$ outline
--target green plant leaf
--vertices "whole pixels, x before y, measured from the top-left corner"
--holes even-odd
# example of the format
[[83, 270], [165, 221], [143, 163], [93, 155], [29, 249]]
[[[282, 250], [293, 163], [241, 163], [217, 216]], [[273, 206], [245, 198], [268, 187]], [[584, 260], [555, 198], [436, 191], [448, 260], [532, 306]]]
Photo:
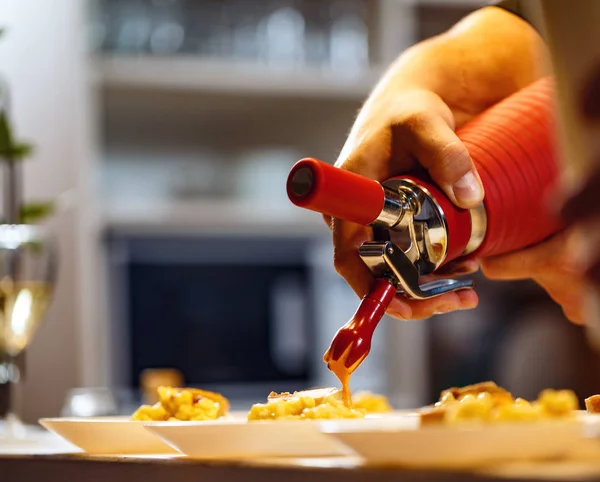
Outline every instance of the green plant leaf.
[[6, 150], [0, 148], [0, 156], [13, 161], [18, 161], [23, 159], [29, 156], [33, 151], [33, 146], [29, 144], [23, 144], [17, 144], [12, 146]]
[[54, 212], [54, 204], [51, 202], [46, 202], [42, 201], [40, 202], [31, 202], [26, 204], [21, 207], [21, 222], [25, 224], [33, 224], [40, 221], [49, 216]]
[[26, 143], [18, 143], [14, 140], [11, 127], [5, 112], [0, 112], [0, 157], [13, 161], [21, 160], [30, 155], [33, 150], [33, 146]]
[[12, 131], [5, 112], [1, 110], [0, 115], [0, 152], [8, 152], [12, 151], [14, 142], [13, 139]]

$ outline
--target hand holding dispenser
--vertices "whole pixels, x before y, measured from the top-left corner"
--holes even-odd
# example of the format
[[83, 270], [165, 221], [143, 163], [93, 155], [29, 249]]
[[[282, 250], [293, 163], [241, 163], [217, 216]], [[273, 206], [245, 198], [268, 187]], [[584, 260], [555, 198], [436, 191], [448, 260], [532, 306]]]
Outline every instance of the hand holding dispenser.
[[485, 191], [485, 198], [482, 205], [469, 210], [456, 207], [425, 172], [415, 172], [392, 178], [381, 183], [341, 169], [314, 159], [302, 159], [291, 169], [287, 184], [288, 197], [297, 206], [373, 228], [375, 241], [363, 243], [358, 254], [376, 278], [371, 291], [363, 300], [353, 318], [338, 331], [324, 359], [338, 375], [354, 371], [368, 354], [373, 332], [394, 296], [398, 293], [413, 299], [426, 299], [445, 293], [474, 286], [471, 280], [446, 279], [420, 284], [419, 279], [451, 261], [466, 257], [486, 257], [515, 251], [540, 242], [560, 229], [560, 223], [548, 207], [548, 197], [558, 180], [558, 166], [556, 157], [552, 79], [544, 78], [488, 109], [461, 128], [457, 134], [466, 147], [480, 175]]

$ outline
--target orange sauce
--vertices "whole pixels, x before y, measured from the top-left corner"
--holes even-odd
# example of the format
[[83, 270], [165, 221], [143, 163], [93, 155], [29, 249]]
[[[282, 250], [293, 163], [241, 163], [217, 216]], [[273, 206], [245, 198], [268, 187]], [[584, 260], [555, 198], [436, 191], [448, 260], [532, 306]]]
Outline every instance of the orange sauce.
[[350, 389], [349, 385], [351, 370], [344, 365], [344, 360], [338, 360], [330, 359], [328, 362], [328, 368], [334, 373], [341, 383], [342, 387], [342, 397], [344, 404], [347, 408], [352, 408], [352, 401]]

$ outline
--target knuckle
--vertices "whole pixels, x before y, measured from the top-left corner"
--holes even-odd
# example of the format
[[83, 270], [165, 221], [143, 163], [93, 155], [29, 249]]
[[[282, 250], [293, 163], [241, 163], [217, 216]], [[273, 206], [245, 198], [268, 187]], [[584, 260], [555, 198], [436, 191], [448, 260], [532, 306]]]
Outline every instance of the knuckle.
[[429, 121], [430, 115], [426, 111], [420, 110], [412, 110], [401, 117], [399, 121], [398, 125], [409, 131], [413, 131], [418, 129]]

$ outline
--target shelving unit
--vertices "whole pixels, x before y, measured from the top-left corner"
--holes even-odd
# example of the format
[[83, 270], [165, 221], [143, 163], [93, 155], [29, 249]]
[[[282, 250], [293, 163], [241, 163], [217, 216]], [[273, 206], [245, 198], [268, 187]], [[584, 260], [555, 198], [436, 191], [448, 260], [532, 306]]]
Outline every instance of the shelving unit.
[[159, 91], [178, 91], [196, 95], [231, 94], [238, 96], [291, 97], [329, 99], [346, 99], [351, 101], [362, 100], [367, 96], [384, 69], [372, 69], [359, 75], [346, 75], [316, 68], [305, 68], [298, 70], [272, 70], [258, 64], [183, 57], [170, 58], [145, 56], [139, 57], [118, 57], [102, 56], [95, 61], [98, 81], [104, 89], [112, 90], [121, 89], [151, 89]]
[[[101, 149], [105, 154], [102, 170], [117, 169], [120, 160], [126, 161], [133, 156], [139, 159], [163, 151], [169, 153], [166, 158], [181, 152], [191, 157], [197, 152], [200, 164], [203, 150], [211, 149], [213, 160], [233, 172], [242, 152], [249, 149], [289, 146], [300, 156], [312, 156], [334, 161], [356, 113], [389, 63], [403, 50], [418, 40], [420, 30], [419, 15], [420, 9], [439, 7], [452, 12], [450, 24], [456, 17], [486, 3], [474, 0], [374, 0], [370, 14], [371, 68], [356, 75], [313, 66], [291, 69], [276, 69], [257, 63], [182, 55], [172, 56], [95, 54], [92, 65], [99, 94], [97, 102], [103, 118]], [[184, 221], [185, 213], [207, 212], [212, 209], [217, 218], [219, 210], [237, 209], [244, 213], [244, 202], [232, 197], [224, 200], [207, 197], [163, 202], [162, 206], [152, 201], [154, 215], [119, 205], [120, 200], [112, 195], [102, 203], [106, 227], [123, 227], [123, 213], [127, 212], [127, 222], [134, 226], [149, 226], [154, 218], [157, 229], [164, 225], [159, 213], [170, 211], [178, 213], [179, 225], [193, 228], [208, 227], [210, 215], [191, 215]], [[139, 176], [147, 175], [157, 164], [138, 160]], [[263, 218], [268, 222], [275, 217], [265, 210]], [[295, 159], [281, 159], [290, 166]], [[293, 220], [283, 227], [299, 222], [292, 216]], [[196, 204], [197, 210], [184, 208]]]
[[196, 201], [192, 200], [150, 204], [146, 202], [139, 204], [129, 202], [127, 206], [107, 204], [105, 212], [111, 228], [123, 233], [176, 234], [180, 233], [199, 234], [213, 233], [237, 235], [257, 234], [261, 235], [280, 234], [291, 236], [312, 234], [316, 235], [328, 233], [328, 229], [321, 217], [313, 213], [297, 209], [290, 205], [269, 203], [253, 204], [232, 200], [208, 200]]

